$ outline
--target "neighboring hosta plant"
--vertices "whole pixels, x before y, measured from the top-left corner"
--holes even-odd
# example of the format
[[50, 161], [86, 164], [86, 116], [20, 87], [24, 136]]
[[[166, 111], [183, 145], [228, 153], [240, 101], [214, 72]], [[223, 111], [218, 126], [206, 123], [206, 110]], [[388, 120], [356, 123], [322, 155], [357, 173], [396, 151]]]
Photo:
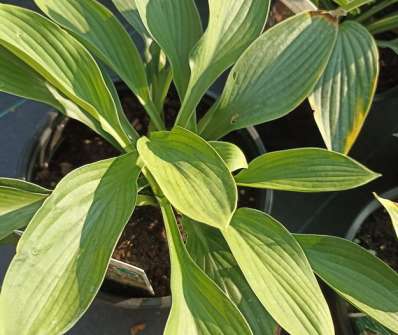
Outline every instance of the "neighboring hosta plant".
[[358, 137], [370, 109], [376, 89], [379, 72], [379, 54], [377, 46], [384, 48], [390, 48], [398, 54], [398, 36], [396, 32], [398, 28], [398, 11], [385, 15], [385, 11], [394, 11], [398, 4], [398, 0], [312, 0], [321, 9], [332, 10], [341, 15], [340, 20], [341, 21], [336, 44], [326, 70], [309, 98], [311, 105], [314, 110], [314, 116], [327, 148], [344, 153], [348, 153]]
[[[147, 47], [144, 61], [126, 31], [109, 11], [94, 0], [35, 0], [36, 4], [50, 19], [18, 7], [0, 4], [0, 90], [49, 104], [67, 116], [79, 120], [102, 136], [122, 152], [120, 156], [84, 166], [71, 172], [51, 191], [24, 181], [0, 178], [0, 238], [7, 238], [14, 230], [26, 227], [3, 283], [0, 298], [0, 335], [62, 335], [75, 324], [92, 302], [101, 285], [113, 250], [139, 198], [151, 191], [149, 203], [156, 202], [162, 211], [170, 250], [172, 307], [165, 331], [166, 335], [201, 334], [217, 335], [274, 334], [278, 324], [293, 335], [334, 335], [332, 319], [314, 273], [355, 306], [398, 333], [398, 276], [385, 264], [358, 246], [338, 237], [291, 235], [283, 225], [266, 213], [248, 208], [237, 209], [237, 186], [303, 192], [337, 191], [358, 187], [379, 176], [343, 154], [316, 148], [296, 149], [264, 154], [248, 164], [239, 147], [218, 139], [232, 131], [278, 118], [290, 112], [311, 93], [328, 65], [335, 46], [342, 45], [340, 31], [354, 33], [356, 41], [369, 40], [363, 29], [352, 25], [340, 27], [337, 18], [326, 12], [309, 12], [297, 15], [262, 34], [269, 7], [268, 0], [209, 0], [210, 20], [204, 32], [193, 0], [114, 0], [114, 4], [142, 36]], [[151, 133], [140, 138], [123, 113], [114, 85], [95, 60], [117, 73], [144, 106], [151, 120]], [[212, 83], [234, 64], [222, 95], [198, 123], [195, 111], [199, 102]], [[172, 77], [182, 103], [174, 128], [165, 130], [163, 104]], [[183, 244], [176, 221], [175, 212], [180, 213], [188, 242]]]

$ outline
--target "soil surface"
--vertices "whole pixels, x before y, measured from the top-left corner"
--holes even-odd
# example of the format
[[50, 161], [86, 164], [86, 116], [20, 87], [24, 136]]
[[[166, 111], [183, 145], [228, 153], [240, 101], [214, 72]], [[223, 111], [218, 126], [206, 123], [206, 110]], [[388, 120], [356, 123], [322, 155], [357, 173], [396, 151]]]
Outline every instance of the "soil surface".
[[390, 217], [384, 208], [380, 208], [365, 221], [357, 235], [354, 241], [372, 252], [393, 268], [396, 271], [398, 271], [398, 241]]
[[[168, 246], [160, 210], [155, 207], [146, 206], [137, 208], [129, 221], [118, 243], [113, 255], [114, 258], [139, 267], [145, 270], [157, 296], [166, 296], [170, 294], [170, 281], [169, 277], [170, 269]], [[42, 164], [36, 163], [31, 180], [36, 183], [53, 189], [61, 178], [73, 170], [83, 165], [119, 155], [117, 150], [83, 124], [73, 120], [67, 120], [62, 131], [61, 139], [52, 155]], [[141, 134], [147, 134], [149, 121], [145, 112], [135, 97], [124, 89], [119, 89], [122, 105], [130, 121]], [[112, 293], [132, 297], [138, 297], [149, 296], [146, 292], [122, 286], [106, 280], [103, 289]], [[171, 125], [180, 106], [174, 90], [166, 100], [165, 108], [167, 124]], [[251, 189], [240, 189], [240, 206], [257, 207], [256, 191]], [[199, 114], [208, 109], [210, 101], [202, 103], [198, 110]], [[235, 142], [239, 142], [239, 138], [235, 138]], [[228, 140], [234, 140], [234, 136]]]

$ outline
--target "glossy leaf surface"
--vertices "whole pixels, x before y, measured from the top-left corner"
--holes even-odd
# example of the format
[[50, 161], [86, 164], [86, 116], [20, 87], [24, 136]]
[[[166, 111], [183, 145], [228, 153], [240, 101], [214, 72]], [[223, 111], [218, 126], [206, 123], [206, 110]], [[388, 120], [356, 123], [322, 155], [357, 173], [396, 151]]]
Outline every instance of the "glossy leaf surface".
[[324, 73], [315, 88], [309, 99], [313, 109], [316, 122], [328, 149], [344, 153], [348, 153], [355, 142], [366, 119], [372, 103], [376, 88], [379, 69], [379, 60], [377, 46], [372, 36], [362, 25], [352, 21], [346, 21], [340, 25], [337, 41], [334, 50]]
[[61, 181], [33, 218], [23, 235], [18, 245], [17, 252], [9, 268], [3, 283], [0, 300], [1, 334], [37, 335], [42, 334], [59, 334], [64, 333], [75, 324], [91, 303], [99, 289], [105, 274], [110, 257], [121, 233], [134, 208], [137, 191], [137, 180], [140, 169], [136, 165], [136, 155], [132, 153], [120, 157], [102, 161], [74, 170]]
[[328, 307], [309, 264], [300, 246], [291, 234], [277, 221], [265, 213], [251, 209], [239, 208], [236, 212], [229, 227], [222, 232], [230, 248], [245, 277], [255, 294], [275, 320], [291, 335], [310, 335], [314, 334], [323, 335], [334, 334], [333, 324]]
[[337, 33], [337, 23], [334, 18], [325, 13], [307, 12], [295, 16], [271, 28], [258, 38], [244, 53], [232, 69], [223, 92], [216, 104], [204, 117], [199, 124], [199, 129], [203, 137], [210, 140], [217, 139], [234, 130], [270, 121], [286, 115], [299, 105], [311, 92], [325, 69], [334, 45]]
[[143, 137], [138, 142], [137, 148], [141, 158], [159, 185], [163, 193], [176, 209], [185, 215], [195, 220], [220, 228], [227, 226], [237, 205], [237, 189], [233, 178], [224, 162], [212, 146], [195, 134], [182, 128], [176, 128], [172, 131], [152, 133], [150, 139]]
[[393, 331], [398, 333], [398, 274], [379, 259], [371, 254], [366, 250], [350, 241], [335, 237], [311, 235], [296, 235], [296, 238], [303, 248], [312, 267], [318, 276], [353, 305]]
[[238, 185], [260, 188], [266, 188], [289, 191], [302, 192], [319, 192], [345, 190], [361, 186], [371, 181], [380, 176], [354, 160], [344, 155], [326, 150], [317, 148], [304, 148], [302, 149], [292, 149], [267, 153], [250, 162], [248, 169], [241, 171], [235, 178]]

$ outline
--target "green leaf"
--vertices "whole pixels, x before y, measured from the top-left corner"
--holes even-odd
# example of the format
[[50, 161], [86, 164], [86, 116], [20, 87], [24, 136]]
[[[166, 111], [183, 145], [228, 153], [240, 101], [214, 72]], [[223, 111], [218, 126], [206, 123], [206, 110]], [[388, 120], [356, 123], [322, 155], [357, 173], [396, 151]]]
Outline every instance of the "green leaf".
[[245, 51], [231, 71], [223, 93], [211, 110], [206, 114], [199, 124], [199, 128], [202, 136], [207, 139], [217, 139], [234, 130], [280, 118], [295, 109], [311, 92], [325, 69], [334, 45], [337, 33], [337, 24], [336, 19], [323, 12], [306, 12], [286, 20], [267, 31], [261, 36]]
[[379, 40], [378, 42], [377, 40], [377, 45], [382, 48], [389, 48], [395, 52], [398, 56], [398, 37], [397, 39], [386, 41], [388, 40], [383, 41]]
[[250, 162], [248, 169], [240, 172], [235, 178], [238, 185], [259, 188], [266, 188], [289, 191], [302, 192], [320, 192], [344, 190], [361, 186], [381, 176], [373, 172], [354, 160], [342, 154], [318, 148], [303, 148], [301, 149], [292, 149], [267, 153]]
[[367, 25], [367, 29], [374, 35], [389, 31], [398, 28], [398, 12], [394, 13], [377, 21], [371, 23], [371, 24]]
[[237, 189], [232, 176], [224, 162], [214, 149], [205, 141], [193, 133], [177, 126], [173, 131], [153, 132], [150, 139], [143, 137], [138, 141], [137, 148], [141, 158], [167, 198], [175, 208], [185, 215], [197, 221], [221, 228], [227, 226], [237, 206]]
[[145, 39], [150, 38], [150, 35], [142, 21], [139, 14], [135, 0], [111, 0], [117, 9], [131, 26]]
[[340, 25], [337, 41], [333, 52], [325, 71], [309, 99], [312, 107], [315, 111], [314, 115], [316, 122], [328, 149], [344, 153], [348, 153], [358, 136], [370, 109], [376, 89], [379, 70], [378, 50], [374, 39], [362, 25], [352, 21], [346, 21]]
[[208, 143], [217, 151], [217, 152], [223, 160], [231, 172], [248, 167], [248, 164], [245, 155], [240, 148], [236, 145], [232, 143], [219, 141], [212, 141]]
[[247, 47], [256, 39], [263, 29], [269, 10], [270, 0], [209, 0], [209, 23], [206, 31], [193, 50], [190, 58], [191, 76], [187, 92], [177, 119], [176, 124], [185, 127], [191, 118], [200, 100], [215, 80], [227, 69], [233, 64]]
[[111, 135], [124, 149], [131, 146], [128, 136], [124, 132], [120, 124], [116, 107], [111, 95], [106, 86], [98, 66], [92, 57], [84, 47], [70, 35], [55, 24], [35, 12], [19, 7], [4, 4], [0, 4], [0, 45], [12, 52], [18, 58], [28, 65], [54, 87], [86, 112], [99, 121], [103, 129]]
[[349, 241], [336, 237], [309, 235], [295, 235], [296, 238], [303, 248], [307, 256], [312, 267], [318, 276], [353, 305], [379, 322], [393, 331], [398, 333], [398, 277], [397, 273], [380, 260], [361, 247]]
[[131, 153], [123, 156], [102, 161], [74, 170], [61, 181], [30, 222], [18, 245], [17, 252], [9, 268], [3, 283], [0, 300], [0, 312], [1, 318], [0, 333], [25, 335], [42, 334], [62, 334], [72, 327], [91, 304], [104, 278], [108, 263], [118, 239], [134, 208], [137, 191], [137, 180], [140, 170], [136, 165], [136, 153]]
[[183, 222], [184, 229], [188, 236], [186, 246], [189, 253], [198, 266], [217, 284], [238, 308], [247, 320], [254, 335], [275, 335], [278, 326], [257, 298], [246, 281], [227, 244], [222, 235], [217, 229], [195, 222], [184, 217]]
[[384, 198], [380, 197], [376, 194], [374, 194], [374, 195], [378, 201], [382, 204], [390, 216], [392, 221], [393, 226], [397, 236], [398, 238], [398, 204], [394, 202]]
[[173, 78], [178, 92], [181, 99], [184, 97], [190, 76], [189, 56], [192, 49], [202, 34], [202, 27], [199, 14], [194, 1], [192, 0], [171, 0], [167, 1], [159, 0], [135, 0], [136, 5], [141, 17], [143, 23], [153, 38], [163, 50], [168, 58], [171, 64], [173, 72]]
[[69, 117], [79, 121], [86, 125], [106, 139], [116, 148], [120, 149], [120, 145], [102, 128], [100, 122], [93, 116], [87, 113], [74, 103], [61, 94], [55, 87], [50, 84], [36, 72], [12, 53], [6, 49], [0, 46], [0, 67], [2, 70], [0, 73], [0, 90], [7, 93], [48, 104], [63, 114]]
[[247, 281], [258, 298], [274, 319], [291, 335], [330, 335], [334, 334], [333, 324], [328, 307], [309, 264], [300, 246], [291, 234], [278, 222], [267, 214], [252, 209], [240, 208], [236, 212], [229, 227], [223, 230], [223, 234]]
[[43, 202], [47, 197], [49, 195], [50, 191], [34, 184], [21, 180], [5, 178], [0, 178], [0, 241], [11, 234], [14, 230], [23, 228], [28, 224], [34, 214], [41, 206]]
[[229, 335], [251, 335], [252, 333], [245, 319], [236, 307], [214, 282], [207, 277], [195, 263], [189, 255], [181, 239], [178, 229], [173, 210], [170, 205], [162, 203], [161, 206], [165, 224], [169, 245], [171, 265], [171, 289], [173, 298], [171, 311], [165, 328], [164, 335], [188, 334], [197, 335], [201, 334], [212, 335], [228, 334]]
[[150, 116], [155, 125], [159, 129], [163, 129], [163, 124], [150, 98], [149, 89], [144, 64], [138, 51], [128, 33], [117, 19], [107, 8], [96, 1], [92, 0], [81, 1], [71, 0], [35, 0], [35, 2], [42, 11], [53, 20], [73, 33], [76, 38], [113, 70], [127, 85], [137, 96]]
[[334, 2], [335, 2], [339, 5], [345, 10], [347, 11], [351, 11], [362, 6], [367, 4], [373, 2], [373, 0], [334, 0]]

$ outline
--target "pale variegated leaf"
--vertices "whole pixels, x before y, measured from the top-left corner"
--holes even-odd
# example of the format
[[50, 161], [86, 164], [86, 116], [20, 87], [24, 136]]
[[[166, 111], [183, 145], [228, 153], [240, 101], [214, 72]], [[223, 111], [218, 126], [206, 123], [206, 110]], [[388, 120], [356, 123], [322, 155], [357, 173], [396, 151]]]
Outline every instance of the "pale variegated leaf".
[[282, 117], [296, 108], [311, 92], [324, 71], [334, 46], [337, 34], [338, 23], [335, 18], [324, 12], [304, 12], [284, 21], [268, 30], [253, 43], [240, 58], [232, 69], [223, 92], [213, 108], [200, 121], [199, 128], [201, 135], [207, 139], [217, 139], [234, 130], [270, 121]]
[[189, 255], [181, 239], [175, 218], [173, 210], [170, 205], [163, 203], [161, 206], [165, 224], [170, 251], [171, 271], [172, 308], [165, 328], [164, 335], [188, 334], [191, 335], [219, 335], [223, 334], [234, 335], [253, 335], [246, 321], [235, 305], [231, 301], [215, 283], [207, 277], [203, 271], [198, 267]]
[[370, 109], [376, 89], [379, 70], [378, 50], [372, 35], [362, 25], [352, 21], [345, 21], [340, 25], [336, 44], [324, 73], [309, 98], [311, 105], [315, 112], [314, 116], [325, 143], [328, 149], [344, 153], [348, 153], [358, 137]]
[[393, 226], [397, 236], [398, 238], [398, 205], [397, 203], [387, 199], [380, 197], [376, 194], [374, 194], [376, 198], [384, 207], [387, 211], [391, 218]]
[[344, 298], [356, 307], [396, 333], [398, 332], [398, 276], [396, 272], [366, 250], [350, 241], [336, 237], [312, 235], [295, 235], [296, 238], [303, 248], [312, 267], [319, 277]]
[[3, 283], [0, 299], [1, 334], [35, 335], [44, 334], [63, 334], [76, 323], [92, 302], [103, 280], [113, 250], [135, 206], [137, 190], [137, 180], [140, 170], [136, 165], [136, 153], [131, 153], [123, 156], [94, 163], [72, 171], [60, 182], [35, 215], [24, 233], [18, 245], [16, 254], [9, 268]]
[[128, 137], [124, 132], [120, 124], [116, 107], [111, 95], [105, 84], [99, 68], [92, 56], [80, 43], [54, 23], [34, 12], [23, 8], [5, 4], [0, 4], [0, 45], [7, 49], [33, 69], [54, 87], [86, 112], [99, 121], [101, 127], [113, 137], [126, 151], [131, 145]]
[[256, 39], [263, 29], [269, 10], [270, 0], [209, 0], [209, 24], [204, 34], [193, 50], [190, 60], [191, 76], [186, 96], [181, 107], [176, 124], [181, 126], [186, 127], [192, 116], [200, 100], [215, 80], [229, 67], [236, 62], [238, 58], [245, 50], [249, 46], [252, 41]]
[[334, 329], [332, 320], [327, 303], [322, 293], [306, 257], [299, 244], [284, 226], [268, 215], [256, 210], [245, 208], [239, 208], [236, 212], [229, 226], [222, 231], [229, 246], [247, 281], [258, 298], [274, 319], [291, 335], [334, 335]]
[[258, 157], [249, 164], [248, 169], [241, 171], [235, 178], [238, 185], [259, 188], [267, 188], [280, 190], [300, 192], [320, 192], [344, 190], [361, 186], [379, 177], [380, 175], [368, 169], [364, 166], [349, 157], [342, 154], [318, 148], [302, 148], [271, 152]]
[[257, 298], [251, 289], [241, 271], [221, 233], [216, 229], [196, 222], [184, 217], [183, 222], [184, 229], [188, 236], [186, 246], [189, 253], [198, 266], [217, 284], [238, 308], [246, 319], [254, 335], [276, 335], [278, 326]]
[[237, 205], [237, 189], [232, 176], [224, 162], [211, 145], [190, 131], [177, 127], [173, 131], [153, 132], [149, 138], [143, 137], [138, 141], [137, 148], [141, 158], [167, 198], [180, 212], [193, 219], [220, 228], [227, 226]]

